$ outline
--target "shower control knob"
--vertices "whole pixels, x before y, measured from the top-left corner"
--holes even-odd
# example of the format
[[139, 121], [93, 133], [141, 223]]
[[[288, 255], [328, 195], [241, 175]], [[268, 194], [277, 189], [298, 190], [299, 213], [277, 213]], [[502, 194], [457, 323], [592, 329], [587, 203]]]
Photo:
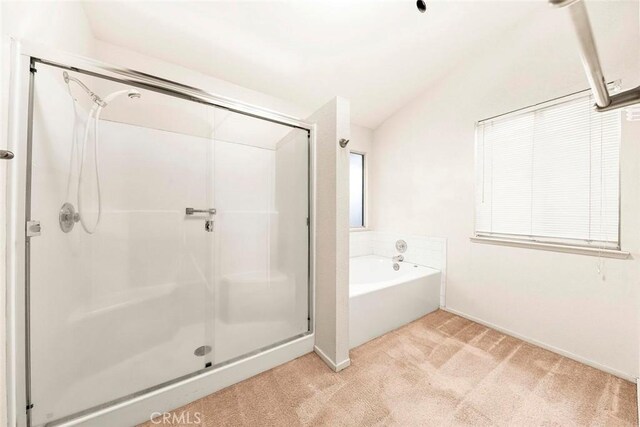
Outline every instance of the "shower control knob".
[[59, 223], [60, 227], [63, 232], [68, 233], [73, 229], [75, 224], [80, 220], [80, 216], [71, 203], [64, 203], [59, 212]]

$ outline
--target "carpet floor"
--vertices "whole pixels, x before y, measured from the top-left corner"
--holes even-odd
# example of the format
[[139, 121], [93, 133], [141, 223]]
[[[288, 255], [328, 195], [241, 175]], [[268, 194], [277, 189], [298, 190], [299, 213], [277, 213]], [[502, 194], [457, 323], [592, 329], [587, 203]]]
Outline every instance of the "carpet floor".
[[[401, 328], [367, 343], [351, 351], [351, 367], [335, 374], [314, 354], [309, 354], [203, 398], [174, 411], [176, 415], [190, 416], [190, 426], [432, 426], [638, 426], [636, 386], [629, 382], [455, 315], [439, 310]], [[158, 426], [158, 419], [143, 425], [147, 427]], [[169, 422], [162, 425], [183, 425]]]

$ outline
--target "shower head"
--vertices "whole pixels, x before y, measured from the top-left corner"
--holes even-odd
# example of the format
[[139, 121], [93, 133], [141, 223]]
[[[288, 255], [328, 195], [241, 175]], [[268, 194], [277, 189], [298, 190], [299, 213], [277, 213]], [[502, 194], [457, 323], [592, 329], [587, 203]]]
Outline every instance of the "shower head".
[[126, 93], [128, 97], [132, 99], [141, 97], [141, 93], [135, 89], [127, 89], [114, 92], [107, 96], [103, 99], [101, 98], [87, 87], [83, 82], [76, 78], [69, 75], [67, 71], [63, 71], [63, 77], [65, 82], [68, 86], [72, 82], [74, 82], [82, 88], [98, 106], [102, 108], [106, 107], [108, 102], [109, 102], [119, 95]]
[[63, 77], [64, 81], [69, 87], [70, 92], [70, 82], [74, 82], [84, 90], [89, 96], [93, 101], [95, 103], [99, 106], [104, 107], [106, 104], [101, 98], [87, 87], [83, 82], [76, 78], [69, 75], [67, 71], [63, 71]]
[[426, 12], [426, 4], [425, 0], [417, 0], [416, 5], [419, 11], [419, 12], [424, 13]]

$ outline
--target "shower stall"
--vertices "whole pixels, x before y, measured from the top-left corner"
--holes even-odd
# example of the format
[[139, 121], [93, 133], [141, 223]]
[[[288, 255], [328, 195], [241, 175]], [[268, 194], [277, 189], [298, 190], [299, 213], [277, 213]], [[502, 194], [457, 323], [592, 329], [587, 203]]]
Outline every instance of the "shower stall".
[[[152, 76], [74, 58], [72, 63], [24, 54], [16, 70], [21, 80], [15, 95], [25, 94], [23, 145], [14, 148], [23, 158], [14, 168], [15, 237], [20, 254], [15, 264], [14, 357], [19, 374], [15, 381], [16, 407], [24, 397], [25, 406], [24, 425], [71, 425], [171, 390], [180, 397], [172, 403], [166, 399], [156, 410], [167, 410], [208, 393], [207, 386], [183, 393], [180, 387], [228, 369], [241, 369], [244, 360], [255, 360], [300, 339], [312, 338], [311, 235], [311, 165], [312, 125], [286, 116], [242, 104]], [[228, 378], [208, 391], [214, 391], [230, 382]], [[257, 373], [249, 367], [239, 378]]]

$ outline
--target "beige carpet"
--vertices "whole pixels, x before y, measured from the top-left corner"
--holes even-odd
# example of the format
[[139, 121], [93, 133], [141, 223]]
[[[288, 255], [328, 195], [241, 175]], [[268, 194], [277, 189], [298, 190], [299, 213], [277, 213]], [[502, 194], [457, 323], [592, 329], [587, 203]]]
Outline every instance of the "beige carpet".
[[195, 413], [200, 413], [201, 422], [187, 426], [285, 426], [308, 425], [341, 426], [438, 426], [442, 425], [497, 426], [637, 426], [636, 389], [634, 384], [597, 370], [444, 311], [438, 311], [351, 351], [352, 366], [339, 373], [333, 373], [315, 354], [310, 354], [218, 392], [176, 410], [176, 415], [187, 412], [193, 421]]

